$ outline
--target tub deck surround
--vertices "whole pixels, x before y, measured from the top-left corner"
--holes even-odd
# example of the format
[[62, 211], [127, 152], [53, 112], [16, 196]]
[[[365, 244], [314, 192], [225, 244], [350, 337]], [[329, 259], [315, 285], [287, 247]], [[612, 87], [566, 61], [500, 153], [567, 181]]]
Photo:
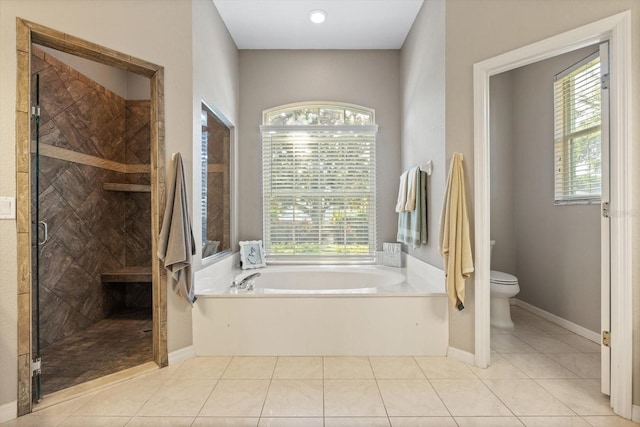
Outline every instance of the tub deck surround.
[[[311, 266], [271, 267], [255, 270], [244, 270], [216, 266], [196, 274], [196, 294], [198, 298], [193, 310], [194, 347], [197, 355], [360, 355], [364, 354], [387, 355], [446, 355], [448, 343], [448, 310], [442, 270], [416, 260], [419, 264], [409, 263], [409, 269], [380, 266]], [[366, 280], [357, 287], [347, 287], [343, 289], [317, 289], [315, 277], [338, 273], [359, 274]], [[253, 291], [233, 289], [229, 286], [237, 276], [243, 277], [254, 272], [261, 272]], [[291, 276], [299, 276], [300, 289], [277, 289], [277, 277], [288, 270]], [[375, 280], [382, 280], [378, 287], [367, 285], [366, 278], [374, 274], [378, 276]], [[264, 277], [269, 287], [260, 289], [259, 281]], [[326, 276], [333, 286], [339, 279], [334, 280]], [[227, 267], [234, 266], [231, 259]]]

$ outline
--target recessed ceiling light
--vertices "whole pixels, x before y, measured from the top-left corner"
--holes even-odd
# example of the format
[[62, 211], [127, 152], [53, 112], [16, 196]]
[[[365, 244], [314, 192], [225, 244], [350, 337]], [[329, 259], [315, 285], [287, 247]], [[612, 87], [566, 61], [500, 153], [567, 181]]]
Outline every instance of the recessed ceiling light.
[[319, 24], [324, 22], [326, 18], [327, 15], [325, 11], [319, 10], [314, 10], [312, 11], [311, 11], [309, 16], [311, 21], [314, 23]]

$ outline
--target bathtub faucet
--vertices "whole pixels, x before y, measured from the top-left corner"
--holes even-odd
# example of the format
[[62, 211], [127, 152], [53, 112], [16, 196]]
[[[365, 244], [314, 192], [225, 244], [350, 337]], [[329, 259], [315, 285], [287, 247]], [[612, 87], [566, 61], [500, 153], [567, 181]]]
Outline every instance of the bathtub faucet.
[[238, 282], [238, 281], [234, 280], [231, 286], [232, 288], [236, 287], [239, 289], [253, 290], [254, 285], [253, 284], [253, 280], [261, 275], [261, 273], [254, 273], [252, 274], [247, 276]]

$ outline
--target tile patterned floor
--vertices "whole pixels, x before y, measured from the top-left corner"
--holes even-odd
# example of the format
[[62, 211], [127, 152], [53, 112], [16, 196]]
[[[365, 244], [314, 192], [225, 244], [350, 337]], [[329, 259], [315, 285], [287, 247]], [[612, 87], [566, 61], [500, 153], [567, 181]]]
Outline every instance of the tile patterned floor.
[[199, 357], [156, 371], [6, 423], [2, 427], [17, 426], [140, 426], [203, 427], [219, 426], [390, 427], [500, 426], [588, 427], [639, 426], [612, 414], [607, 398], [599, 393], [599, 346], [523, 310], [513, 307], [513, 316], [517, 326], [511, 331], [493, 329], [492, 367], [479, 369], [446, 357]]
[[151, 311], [146, 309], [139, 310], [129, 310], [116, 314], [93, 325], [82, 331], [65, 338], [43, 349], [41, 354], [42, 358], [42, 389], [44, 395], [78, 384], [108, 375], [152, 360], [153, 356], [152, 343], [152, 324]]

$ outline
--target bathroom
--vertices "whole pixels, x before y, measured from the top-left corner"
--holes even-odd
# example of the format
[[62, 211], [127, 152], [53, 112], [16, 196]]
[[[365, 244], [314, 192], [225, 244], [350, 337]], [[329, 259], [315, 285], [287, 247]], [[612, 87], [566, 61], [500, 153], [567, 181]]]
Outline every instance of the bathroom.
[[[420, 20], [401, 51], [299, 52], [300, 56], [325, 55], [325, 60], [305, 68], [290, 51], [276, 51], [269, 57], [262, 51], [237, 51], [216, 10], [204, 2], [189, 4], [161, 4], [150, 8], [148, 3], [133, 3], [127, 16], [106, 6], [98, 13], [87, 6], [79, 6], [78, 15], [88, 16], [89, 24], [56, 12], [48, 5], [38, 12], [33, 6], [3, 5], [3, 32], [14, 25], [13, 18], [23, 16], [46, 25], [162, 65], [166, 68], [166, 150], [163, 154], [168, 166], [173, 152], [183, 153], [186, 175], [195, 178], [190, 196], [194, 230], [200, 230], [201, 218], [196, 211], [199, 173], [195, 151], [200, 145], [200, 124], [202, 102], [214, 107], [236, 127], [238, 181], [234, 184], [243, 191], [232, 204], [239, 217], [231, 225], [232, 244], [261, 237], [260, 172], [260, 135], [261, 113], [265, 109], [291, 102], [314, 100], [343, 101], [375, 108], [379, 126], [379, 158], [386, 159], [378, 165], [378, 242], [394, 241], [396, 217], [391, 208], [396, 196], [398, 176], [403, 169], [430, 159], [434, 160], [434, 175], [430, 178], [429, 243], [425, 248], [407, 250], [409, 254], [435, 265], [441, 262], [437, 247], [439, 203], [442, 199], [448, 159], [454, 151], [465, 151], [468, 166], [472, 165], [470, 99], [453, 96], [459, 83], [464, 92], [470, 92], [468, 73], [463, 77], [454, 71], [459, 61], [472, 63], [480, 58], [462, 49], [455, 55], [449, 45], [470, 39], [452, 16], [459, 15], [460, 21], [469, 24], [461, 7], [447, 6], [447, 26], [445, 30], [445, 5], [429, 1]], [[169, 320], [166, 335], [169, 360], [192, 345], [193, 316], [190, 307], [168, 289], [166, 305]], [[450, 345], [473, 354], [474, 306], [470, 304], [464, 313], [450, 313]], [[16, 380], [14, 370], [6, 370], [10, 383], [0, 395], [0, 402], [15, 401]], [[8, 54], [10, 41], [2, 40], [3, 68], [15, 73], [15, 50]], [[118, 23], [123, 35], [102, 29], [99, 23], [102, 19]], [[486, 57], [515, 46], [510, 44], [481, 51]], [[15, 163], [8, 160], [2, 165], [8, 176], [15, 175]], [[196, 256], [194, 264], [198, 270], [213, 264]], [[4, 352], [1, 366], [15, 366], [15, 354], [5, 359]], [[8, 283], [7, 300], [15, 297], [17, 284]], [[492, 235], [497, 241], [496, 252], [512, 243]], [[330, 74], [326, 64], [334, 60], [341, 70]], [[344, 87], [314, 83], [344, 80]], [[12, 85], [2, 82], [3, 93], [16, 92]], [[0, 242], [0, 248], [8, 247], [9, 259], [13, 256], [13, 245]], [[3, 193], [14, 194], [9, 184], [0, 184]], [[193, 46], [186, 40], [174, 34], [193, 35]], [[594, 18], [590, 16], [572, 21], [576, 26]], [[599, 17], [614, 13], [606, 8], [595, 15]], [[262, 67], [270, 79], [261, 79], [258, 67]], [[8, 131], [14, 125], [4, 120], [1, 128]], [[555, 33], [566, 28], [564, 24], [554, 27]], [[7, 331], [8, 341], [12, 343], [14, 332]], [[140, 18], [150, 13], [152, 19], [147, 22]], [[504, 263], [500, 268], [509, 272], [510, 265]], [[471, 167], [466, 174], [471, 181], [473, 176]], [[453, 61], [453, 65], [445, 69], [446, 61]], [[528, 39], [513, 43], [524, 44]]]

